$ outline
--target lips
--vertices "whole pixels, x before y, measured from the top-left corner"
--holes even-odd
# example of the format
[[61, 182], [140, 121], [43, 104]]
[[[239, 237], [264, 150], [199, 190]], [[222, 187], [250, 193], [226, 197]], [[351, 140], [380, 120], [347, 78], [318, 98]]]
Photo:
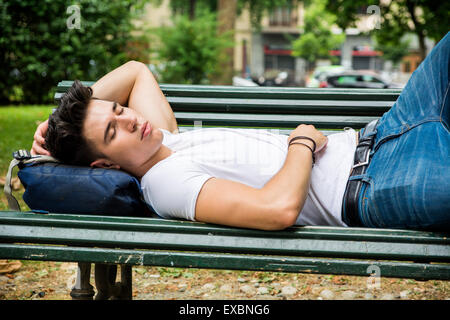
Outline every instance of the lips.
[[147, 121], [143, 123], [141, 129], [141, 140], [142, 140], [146, 137], [151, 133], [152, 129], [151, 125]]

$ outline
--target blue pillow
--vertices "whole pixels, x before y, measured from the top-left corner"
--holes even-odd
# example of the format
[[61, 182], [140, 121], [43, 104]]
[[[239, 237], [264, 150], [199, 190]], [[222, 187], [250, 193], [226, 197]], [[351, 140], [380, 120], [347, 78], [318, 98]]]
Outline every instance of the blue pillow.
[[58, 213], [100, 215], [149, 217], [154, 215], [154, 210], [144, 200], [138, 179], [120, 170], [72, 166], [58, 163], [46, 162], [42, 163], [20, 163], [18, 175], [25, 188], [23, 199], [31, 210]]

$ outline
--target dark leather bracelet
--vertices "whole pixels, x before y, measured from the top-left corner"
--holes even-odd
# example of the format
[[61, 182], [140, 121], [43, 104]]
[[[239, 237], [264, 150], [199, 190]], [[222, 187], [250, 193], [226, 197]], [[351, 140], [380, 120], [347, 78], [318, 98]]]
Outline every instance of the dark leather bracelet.
[[313, 155], [316, 149], [316, 144], [314, 140], [312, 138], [304, 136], [297, 136], [295, 137], [294, 137], [289, 141], [289, 145], [294, 141], [302, 139], [306, 139], [311, 141], [313, 144], [313, 148], [313, 150], [312, 148]]
[[304, 143], [300, 142], [290, 142], [288, 146], [288, 149], [291, 145], [296, 144], [300, 144], [306, 146], [312, 153], [312, 164], [314, 167], [315, 161], [315, 155], [313, 149], [308, 145]]

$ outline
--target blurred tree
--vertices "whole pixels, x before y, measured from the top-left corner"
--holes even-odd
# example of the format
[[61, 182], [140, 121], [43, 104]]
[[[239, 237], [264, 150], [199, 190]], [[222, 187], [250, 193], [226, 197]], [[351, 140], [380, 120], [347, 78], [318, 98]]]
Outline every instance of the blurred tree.
[[409, 39], [398, 41], [396, 40], [395, 42], [391, 41], [378, 42], [379, 40], [375, 37], [375, 50], [383, 52], [383, 55], [380, 57], [384, 60], [391, 61], [396, 68], [400, 62], [401, 62], [402, 58], [408, 54], [409, 50], [410, 43]]
[[103, 0], [79, 0], [75, 3], [79, 11], [68, 9], [72, 5], [65, 0], [40, 1], [34, 0], [0, 0], [0, 79], [0, 104], [6, 104], [18, 99], [22, 103], [47, 103], [52, 101], [52, 89], [58, 81], [65, 79], [95, 80], [107, 72], [128, 60], [129, 53], [135, 58], [140, 57], [139, 43], [145, 40], [134, 36], [131, 31], [136, 29], [132, 23], [132, 19], [142, 12], [145, 0], [119, 0], [115, 1]]
[[[263, 16], [269, 12], [276, 8], [285, 6], [292, 7], [296, 6], [302, 0], [237, 0], [236, 7], [236, 16], [239, 16], [245, 8], [249, 10], [252, 27], [259, 28]], [[191, 18], [196, 16], [198, 11], [202, 12], [205, 9], [212, 12], [217, 12], [219, 7], [219, 0], [170, 0], [170, 5], [171, 9], [174, 14], [188, 14]], [[162, 0], [152, 0], [153, 3], [158, 6], [162, 4]]]
[[253, 27], [258, 30], [261, 26], [261, 22], [264, 15], [268, 14], [277, 8], [284, 7], [293, 8], [297, 6], [301, 2], [306, 2], [308, 1], [296, 0], [238, 0], [237, 12], [239, 16], [243, 9], [248, 8], [250, 15], [250, 19]]
[[393, 1], [365, 0], [354, 0], [350, 1], [342, 0], [328, 0], [328, 9], [337, 15], [337, 24], [344, 29], [355, 25], [355, 23], [360, 17], [362, 9], [366, 8], [371, 5], [376, 5], [380, 7], [381, 18], [380, 29], [374, 29], [373, 31], [378, 43], [387, 43], [400, 45], [403, 35], [410, 32], [417, 35], [419, 46], [419, 51], [422, 61], [425, 57], [427, 52], [425, 44], [425, 37], [429, 37], [437, 42], [449, 31], [450, 11], [450, 1], [422, 0], [403, 0]]
[[[200, 11], [200, 13], [205, 11], [216, 12], [217, 10], [217, 0], [188, 0], [190, 1], [182, 0], [170, 0], [170, 7], [173, 14], [178, 15], [188, 15], [191, 20], [195, 19]], [[160, 0], [152, 0], [155, 1], [162, 1]]]
[[223, 49], [233, 46], [231, 34], [227, 33], [217, 35], [217, 22], [215, 13], [206, 12], [197, 16], [195, 20], [190, 20], [189, 15], [179, 15], [175, 17], [173, 26], [164, 26], [153, 30], [149, 33], [153, 36], [152, 40], [155, 57], [159, 64], [157, 71], [159, 81], [170, 83], [181, 83], [190, 84], [209, 83], [211, 79], [217, 76], [220, 72], [220, 54]]
[[[234, 29], [236, 18], [237, 0], [218, 0], [218, 35], [228, 34], [226, 33], [234, 34]], [[230, 47], [226, 48], [223, 48], [219, 54], [221, 55], [219, 60], [221, 72], [213, 79], [213, 83], [217, 84], [230, 85], [232, 84], [232, 80], [234, 73], [234, 47]]]
[[299, 38], [293, 41], [292, 45], [293, 47], [293, 56], [300, 57], [307, 60], [312, 64], [318, 59], [323, 58], [331, 58], [330, 50], [338, 48], [345, 40], [345, 33], [335, 34], [332, 32], [331, 28], [336, 21], [336, 16], [326, 10], [326, 6], [327, 0], [317, 0], [311, 2], [305, 9], [303, 32]]

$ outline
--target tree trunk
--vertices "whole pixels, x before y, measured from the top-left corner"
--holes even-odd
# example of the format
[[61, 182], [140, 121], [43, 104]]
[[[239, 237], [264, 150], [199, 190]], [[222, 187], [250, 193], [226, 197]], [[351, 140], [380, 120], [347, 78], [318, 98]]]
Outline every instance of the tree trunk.
[[418, 21], [416, 16], [415, 13], [416, 6], [414, 2], [409, 0], [407, 0], [406, 3], [407, 8], [409, 13], [410, 13], [411, 19], [414, 25], [414, 28], [413, 32], [415, 32], [418, 37], [419, 47], [419, 54], [422, 62], [425, 59], [426, 55], [425, 35], [424, 33], [422, 24]]
[[196, 0], [190, 0], [189, 3], [189, 17], [191, 21], [195, 19], [195, 14]]
[[422, 30], [418, 31], [417, 32], [419, 43], [419, 52], [421, 60], [422, 61], [426, 58], [427, 52], [426, 53], [425, 37]]
[[[220, 35], [227, 32], [234, 31], [235, 25], [237, 5], [237, 0], [218, 0], [218, 34]], [[232, 78], [234, 74], [234, 47], [230, 47], [223, 50], [221, 57], [221, 67], [220, 65], [221, 74], [216, 77], [213, 81], [214, 84], [219, 84], [228, 85], [232, 83]]]

